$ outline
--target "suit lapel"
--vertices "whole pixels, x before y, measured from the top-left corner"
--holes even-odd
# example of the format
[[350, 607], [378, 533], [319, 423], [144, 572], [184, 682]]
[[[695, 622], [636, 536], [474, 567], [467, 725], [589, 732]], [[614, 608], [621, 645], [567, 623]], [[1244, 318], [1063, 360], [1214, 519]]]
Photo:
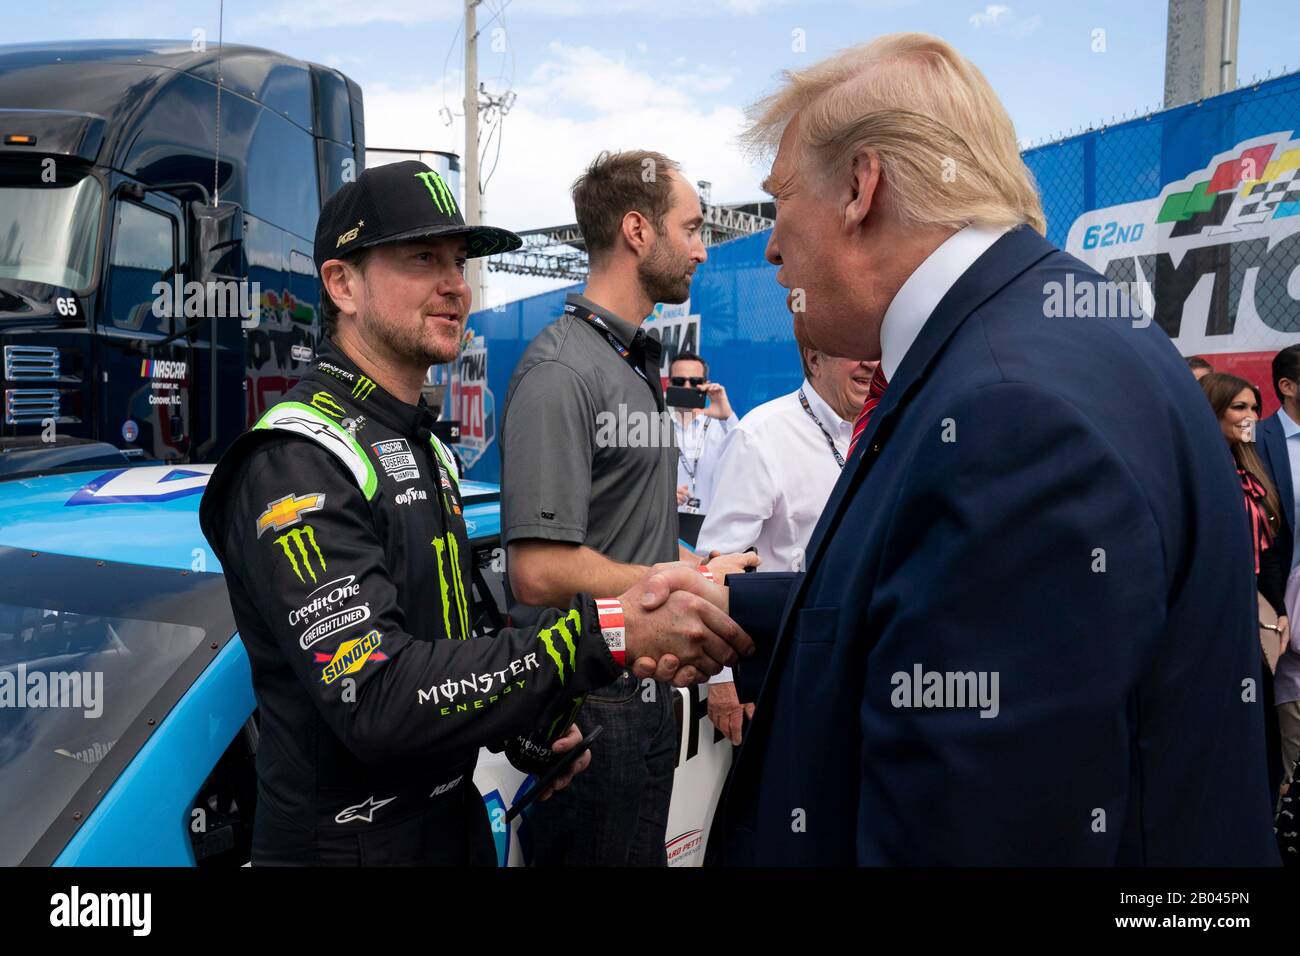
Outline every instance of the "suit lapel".
[[806, 570], [811, 572], [820, 557], [825, 537], [836, 524], [853, 488], [865, 477], [892, 429], [898, 415], [910, 397], [920, 386], [946, 343], [971, 313], [1015, 278], [1056, 249], [1042, 237], [1025, 225], [1007, 233], [989, 248], [957, 281], [939, 303], [924, 325], [884, 393], [826, 505], [809, 543]]

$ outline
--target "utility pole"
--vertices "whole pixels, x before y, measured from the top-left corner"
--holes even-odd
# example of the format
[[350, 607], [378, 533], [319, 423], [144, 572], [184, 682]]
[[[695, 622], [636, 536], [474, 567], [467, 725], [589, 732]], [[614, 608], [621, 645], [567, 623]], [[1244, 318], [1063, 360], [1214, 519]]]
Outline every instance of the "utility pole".
[[[465, 140], [464, 211], [466, 224], [478, 226], [482, 222], [478, 144], [478, 119], [477, 38], [476, 7], [482, 0], [465, 0], [465, 97], [464, 102], [465, 124]], [[484, 268], [481, 258], [473, 258], [467, 263], [467, 281], [473, 296], [472, 309], [482, 308], [485, 304]]]
[[1170, 108], [1232, 90], [1236, 87], [1237, 70], [1236, 65], [1240, 0], [1169, 0], [1168, 9], [1164, 107]]

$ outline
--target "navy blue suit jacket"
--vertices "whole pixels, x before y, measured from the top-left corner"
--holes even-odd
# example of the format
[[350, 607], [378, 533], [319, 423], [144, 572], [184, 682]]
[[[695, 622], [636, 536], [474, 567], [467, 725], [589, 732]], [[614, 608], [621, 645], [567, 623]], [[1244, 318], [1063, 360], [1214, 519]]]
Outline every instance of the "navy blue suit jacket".
[[1280, 529], [1271, 546], [1276, 549], [1285, 571], [1289, 571], [1293, 562], [1295, 517], [1294, 486], [1289, 457], [1286, 446], [1286, 439], [1277, 416], [1273, 415], [1259, 422], [1257, 429], [1257, 448], [1261, 459], [1279, 494], [1287, 527]]
[[[768, 651], [756, 713], [721, 799], [707, 851], [713, 863], [791, 865], [881, 864], [1248, 865], [1276, 863], [1267, 790], [1252, 556], [1236, 472], [1209, 405], [1166, 335], [1154, 323], [1136, 329], [1130, 319], [1045, 318], [1045, 284], [1101, 281], [1094, 271], [1024, 226], [1003, 236], [948, 291], [905, 356], [820, 517], [802, 575], [730, 575], [732, 614]], [[998, 690], [996, 707], [959, 706], [966, 673]], [[947, 696], [926, 697], [930, 671], [943, 676]], [[741, 664], [741, 687], [752, 672], [752, 659]]]

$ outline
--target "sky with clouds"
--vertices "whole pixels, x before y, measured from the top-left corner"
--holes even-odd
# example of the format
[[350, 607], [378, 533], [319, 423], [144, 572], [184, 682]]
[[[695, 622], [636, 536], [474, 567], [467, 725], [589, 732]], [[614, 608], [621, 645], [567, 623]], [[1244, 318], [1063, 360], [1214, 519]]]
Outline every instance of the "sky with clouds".
[[[518, 230], [574, 221], [567, 187], [590, 159], [603, 148], [654, 147], [681, 161], [690, 180], [709, 180], [714, 202], [754, 200], [766, 170], [747, 159], [735, 145], [747, 105], [777, 85], [781, 70], [801, 68], [843, 47], [903, 29], [936, 33], [953, 43], [982, 69], [1007, 106], [1022, 141], [1036, 141], [1158, 105], [1163, 93], [1166, 4], [1160, 0], [1039, 0], [994, 4], [956, 0], [484, 0], [478, 8], [480, 80], [493, 95], [513, 90], [517, 97], [486, 157], [486, 219]], [[463, 151], [462, 3], [457, 0], [224, 0], [224, 38], [335, 66], [356, 80], [364, 90], [368, 146]], [[4, 42], [141, 37], [189, 38], [197, 27], [216, 40], [220, 0], [4, 0]], [[1300, 24], [1293, 0], [1244, 0], [1240, 19], [1239, 79], [1300, 67]], [[489, 279], [489, 305], [555, 284], [493, 273]], [[1094, 51], [1097, 29], [1104, 31], [1105, 50]]]

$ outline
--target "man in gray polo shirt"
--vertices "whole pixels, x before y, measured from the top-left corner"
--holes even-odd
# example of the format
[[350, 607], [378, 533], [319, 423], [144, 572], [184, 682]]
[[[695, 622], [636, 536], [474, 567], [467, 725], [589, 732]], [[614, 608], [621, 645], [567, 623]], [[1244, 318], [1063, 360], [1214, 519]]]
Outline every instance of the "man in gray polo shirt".
[[[516, 368], [506, 398], [502, 422], [502, 520], [515, 622], [528, 619], [528, 608], [550, 606], [553, 596], [582, 590], [597, 597], [621, 594], [655, 564], [694, 558], [677, 545], [676, 456], [671, 419], [665, 412], [659, 377], [659, 345], [639, 327], [657, 302], [685, 302], [695, 268], [707, 258], [699, 232], [703, 218], [698, 198], [672, 161], [655, 152], [603, 153], [574, 184], [572, 199], [590, 259], [590, 276], [583, 295], [568, 295], [564, 314], [536, 335]], [[589, 694], [577, 721], [582, 729], [602, 725], [590, 769], [560, 794], [530, 810], [536, 862], [541, 865], [666, 865], [665, 831], [678, 743], [670, 685], [646, 681], [644, 687], [627, 671], [610, 686]], [[753, 554], [716, 558], [708, 567], [720, 583], [725, 574], [756, 563]]]

